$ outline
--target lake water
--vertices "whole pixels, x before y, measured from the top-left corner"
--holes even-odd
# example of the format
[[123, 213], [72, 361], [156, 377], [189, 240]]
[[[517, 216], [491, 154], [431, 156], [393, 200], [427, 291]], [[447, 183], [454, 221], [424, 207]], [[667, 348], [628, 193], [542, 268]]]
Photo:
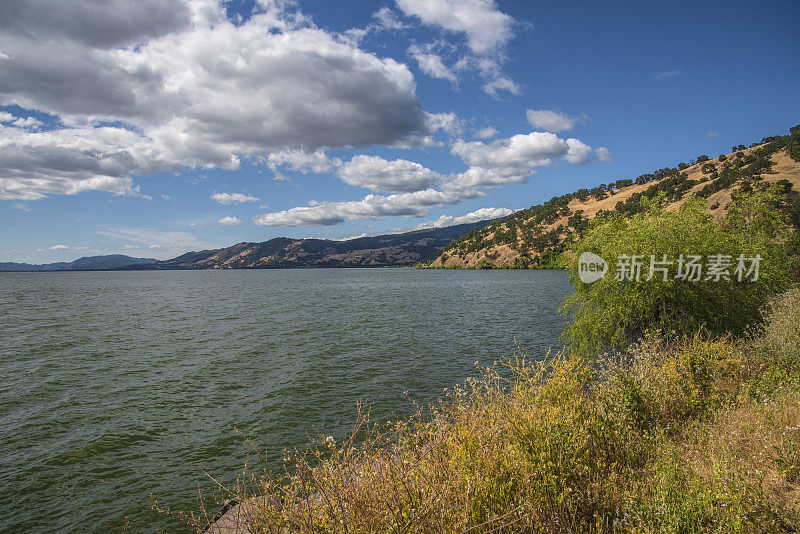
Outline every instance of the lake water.
[[44, 273], [0, 273], [0, 532], [121, 532], [124, 516], [130, 516], [132, 532], [193, 532], [176, 521], [151, 511], [150, 495], [171, 509], [197, 510], [198, 483], [205, 494], [213, 488], [203, 470], [225, 482], [234, 481], [252, 450], [239, 432], [277, 461], [284, 448], [302, 447], [316, 431], [340, 437], [349, 427], [359, 400], [371, 406], [373, 420], [409, 414], [413, 403], [425, 404], [474, 373], [474, 361], [486, 363], [513, 352], [514, 338], [534, 356], [557, 344], [565, 320], [556, 314], [558, 304], [571, 288], [563, 271], [441, 271], [402, 269], [286, 270]]

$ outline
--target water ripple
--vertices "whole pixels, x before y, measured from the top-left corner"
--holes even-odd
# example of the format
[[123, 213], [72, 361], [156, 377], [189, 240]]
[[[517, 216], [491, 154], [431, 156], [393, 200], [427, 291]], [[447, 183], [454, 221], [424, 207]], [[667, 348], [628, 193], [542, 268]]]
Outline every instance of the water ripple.
[[232, 483], [251, 451], [239, 432], [267, 451], [273, 469], [283, 449], [301, 447], [318, 432], [340, 436], [348, 430], [357, 402], [369, 402], [373, 416], [381, 419], [410, 412], [412, 403], [432, 402], [446, 388], [474, 373], [474, 360], [487, 362], [512, 353], [514, 336], [534, 354], [543, 354], [563, 328], [563, 319], [555, 316], [558, 303], [570, 288], [563, 272], [493, 271], [420, 271], [408, 269], [79, 273], [0, 273], [0, 507], [0, 532], [120, 532], [124, 516], [131, 516], [133, 531], [191, 532], [182, 525], [151, 511], [149, 494], [173, 509], [195, 509], [198, 484], [205, 495], [214, 488], [201, 470]]

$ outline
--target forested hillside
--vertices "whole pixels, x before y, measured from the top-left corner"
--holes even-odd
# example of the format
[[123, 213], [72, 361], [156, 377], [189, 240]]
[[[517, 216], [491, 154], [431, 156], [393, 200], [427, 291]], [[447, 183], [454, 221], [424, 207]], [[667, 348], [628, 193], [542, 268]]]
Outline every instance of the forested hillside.
[[716, 219], [721, 219], [733, 196], [740, 192], [766, 189], [777, 183], [784, 200], [780, 207], [786, 211], [796, 229], [800, 223], [800, 125], [791, 128], [789, 135], [769, 137], [748, 146], [740, 145], [732, 147], [732, 152], [713, 158], [703, 154], [673, 167], [667, 166], [631, 179], [625, 178], [552, 198], [545, 203], [522, 210], [469, 233], [446, 247], [428, 266], [436, 268], [532, 268], [557, 266], [560, 255], [589, 227], [589, 221], [604, 211], [615, 211], [629, 217], [642, 209], [642, 200], [664, 193], [670, 203], [668, 209], [675, 209], [689, 198], [697, 197], [706, 199], [706, 206]]

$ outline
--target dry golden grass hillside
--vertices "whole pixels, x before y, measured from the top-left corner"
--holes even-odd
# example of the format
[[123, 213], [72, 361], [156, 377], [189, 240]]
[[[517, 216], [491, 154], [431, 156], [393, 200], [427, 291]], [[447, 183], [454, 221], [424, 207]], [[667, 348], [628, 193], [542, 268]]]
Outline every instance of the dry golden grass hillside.
[[428, 265], [433, 268], [536, 267], [550, 264], [576, 234], [601, 211], [621, 211], [628, 214], [635, 210], [640, 198], [662, 192], [668, 197], [670, 210], [675, 209], [691, 198], [704, 197], [708, 211], [718, 220], [724, 216], [734, 191], [763, 188], [770, 184], [783, 180], [790, 182], [794, 191], [800, 190], [800, 163], [789, 154], [797, 155], [797, 148], [791, 149], [798, 142], [790, 136], [768, 138], [747, 148], [706, 160], [702, 157], [691, 165], [681, 164], [675, 169], [666, 168], [640, 177], [631, 185], [624, 185], [632, 180], [623, 180], [551, 199], [546, 203], [523, 210], [468, 234], [446, 248]]

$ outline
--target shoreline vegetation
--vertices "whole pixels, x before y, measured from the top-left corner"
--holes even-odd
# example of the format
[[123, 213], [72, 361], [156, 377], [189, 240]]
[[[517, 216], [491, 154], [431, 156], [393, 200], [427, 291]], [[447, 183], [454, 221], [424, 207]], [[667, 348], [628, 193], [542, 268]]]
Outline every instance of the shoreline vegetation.
[[759, 190], [735, 193], [724, 219], [717, 220], [697, 201], [687, 202], [676, 211], [668, 211], [666, 193], [643, 199], [632, 218], [612, 213], [593, 219], [573, 250], [626, 253], [760, 254], [763, 259], [758, 280], [615, 279], [612, 275], [588, 285], [578, 280], [574, 257], [569, 259], [575, 291], [561, 306], [574, 320], [563, 333], [564, 351], [531, 357], [520, 348], [512, 358], [479, 368], [481, 375], [453, 388], [438, 402], [398, 422], [375, 423], [360, 409], [351, 433], [342, 442], [323, 436], [302, 452], [284, 452], [282, 471], [247, 469], [234, 487], [218, 488], [229, 509], [220, 517], [182, 516], [192, 526], [212, 532], [573, 532], [790, 532], [800, 529], [800, 289], [797, 285], [798, 235], [785, 209], [787, 188], [777, 183]]
[[286, 472], [247, 471], [234, 488], [221, 488], [223, 497], [242, 504], [230, 507], [218, 522], [209, 526], [210, 516], [184, 516], [192, 526], [212, 532], [662, 532], [792, 532], [800, 525], [800, 288], [794, 288], [770, 301], [763, 325], [744, 338], [715, 337], [703, 332], [672, 343], [653, 332], [617, 356], [600, 361], [561, 353], [536, 363], [521, 349], [510, 360], [482, 368], [482, 377], [453, 388], [442, 401], [390, 425], [371, 424], [367, 415], [360, 414], [349, 437], [340, 444], [323, 436], [306, 452], [286, 456]]

